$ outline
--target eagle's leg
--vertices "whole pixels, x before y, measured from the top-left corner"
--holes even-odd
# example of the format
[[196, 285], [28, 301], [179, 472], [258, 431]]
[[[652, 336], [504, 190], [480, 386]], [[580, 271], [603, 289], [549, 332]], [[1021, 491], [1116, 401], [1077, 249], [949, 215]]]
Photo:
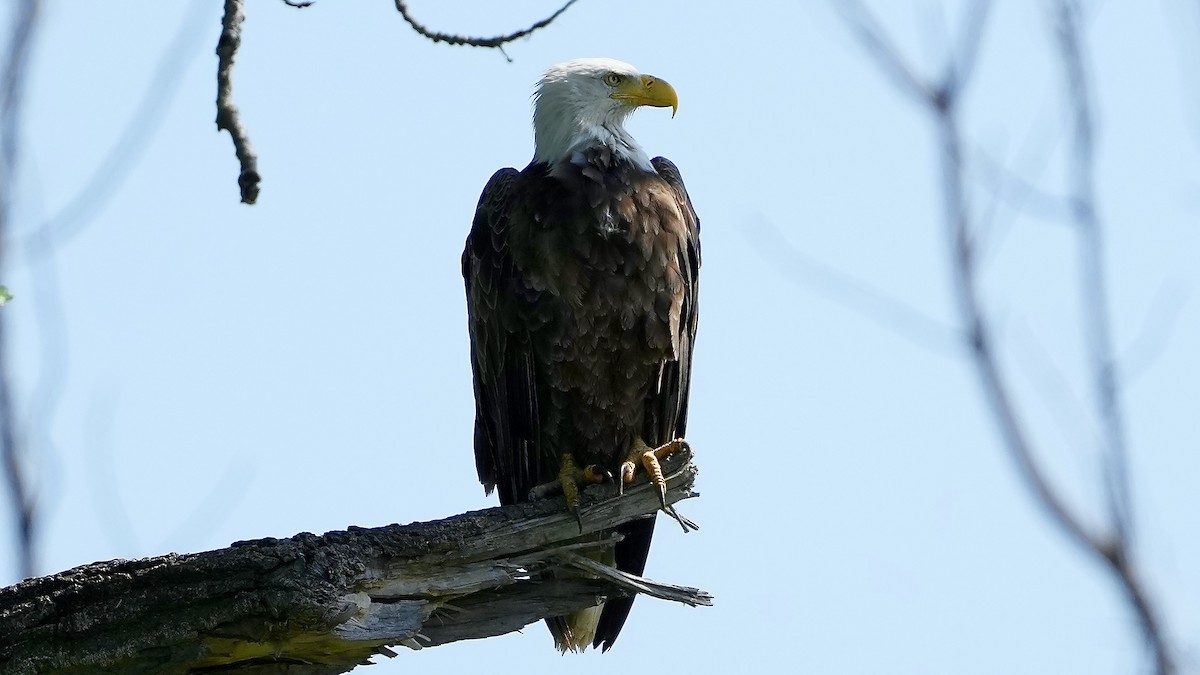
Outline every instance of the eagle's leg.
[[620, 469], [620, 477], [617, 482], [619, 492], [623, 493], [624, 484], [634, 482], [639, 466], [645, 470], [651, 482], [657, 489], [662, 510], [679, 522], [685, 532], [699, 528], [695, 523], [678, 513], [674, 507], [667, 504], [666, 499], [667, 482], [663, 474], [660, 462], [672, 453], [689, 447], [684, 439], [678, 438], [668, 442], [656, 448], [650, 448], [640, 437], [636, 437]]
[[566, 453], [562, 455], [558, 480], [561, 485], [568, 510], [574, 511], [581, 534], [583, 531], [583, 525], [581, 511], [579, 504], [579, 491], [575, 476], [580, 472], [571, 453]]
[[567, 507], [575, 513], [582, 534], [583, 528], [581, 510], [579, 506], [579, 487], [612, 479], [612, 475], [597, 464], [579, 468], [572, 454], [565, 453], [561, 456], [560, 467], [557, 479], [534, 487], [529, 494], [531, 500], [544, 499], [560, 492], [564, 495]]

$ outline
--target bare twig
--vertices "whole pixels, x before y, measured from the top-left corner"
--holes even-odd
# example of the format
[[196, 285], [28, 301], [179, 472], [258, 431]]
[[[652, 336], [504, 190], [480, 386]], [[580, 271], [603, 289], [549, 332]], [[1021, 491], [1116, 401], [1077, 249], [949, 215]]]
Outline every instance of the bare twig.
[[958, 357], [962, 352], [962, 330], [929, 314], [910, 303], [847, 272], [824, 263], [793, 246], [771, 222], [759, 221], [751, 228], [748, 238], [763, 256], [774, 261], [780, 270], [797, 284], [809, 289], [870, 320], [914, 344], [941, 355]]
[[977, 169], [974, 173], [975, 181], [983, 185], [999, 200], [1005, 201], [1015, 210], [1023, 211], [1028, 215], [1040, 216], [1050, 221], [1060, 222], [1063, 216], [1069, 212], [1071, 206], [1066, 199], [1042, 188], [996, 159], [980, 148], [971, 153], [971, 165]]
[[1174, 331], [1174, 327], [1183, 313], [1184, 308], [1191, 298], [1183, 282], [1175, 278], [1167, 278], [1162, 283], [1146, 310], [1138, 331], [1116, 360], [1120, 365], [1120, 377], [1123, 387], [1128, 389], [1147, 371], [1155, 364]]
[[1073, 126], [1073, 147], [1071, 212], [1080, 237], [1081, 267], [1080, 287], [1087, 326], [1084, 332], [1092, 360], [1095, 402], [1103, 426], [1111, 516], [1118, 537], [1123, 540], [1129, 539], [1131, 523], [1126, 443], [1112, 342], [1104, 264], [1104, 238], [1096, 207], [1094, 180], [1094, 129], [1091, 110], [1088, 76], [1080, 46], [1080, 7], [1070, 0], [1060, 0], [1057, 4], [1057, 33], [1065, 83], [1069, 91]]
[[[40, 5], [39, 0], [22, 0], [14, 15], [0, 98], [0, 270], [6, 270], [3, 246], [8, 230], [18, 158], [21, 105], [31, 48], [37, 24]], [[17, 550], [21, 572], [26, 577], [34, 575], [35, 504], [31, 489], [27, 482], [27, 469], [23, 463], [16, 428], [11, 382], [8, 377], [8, 330], [9, 312], [0, 312], [0, 448], [17, 531]]]
[[992, 342], [992, 336], [977, 288], [976, 263], [971, 234], [971, 222], [963, 176], [963, 145], [957, 121], [957, 98], [949, 98], [946, 106], [938, 107], [931, 98], [928, 104], [936, 111], [939, 129], [945, 219], [948, 229], [948, 238], [952, 242], [955, 283], [960, 312], [967, 327], [968, 340], [987, 400], [1000, 426], [1000, 431], [1016, 462], [1023, 479], [1033, 491], [1038, 501], [1070, 538], [1085, 547], [1109, 549], [1111, 545], [1087, 530], [1052, 487], [1038, 462], [1020, 419], [1008, 384], [1000, 369]]
[[[240, 46], [242, 25], [245, 19], [244, 0], [225, 0], [222, 29], [216, 52], [219, 58], [218, 66], [217, 127], [230, 133], [240, 166], [238, 181], [242, 203], [254, 204], [257, 200], [261, 178], [257, 166], [257, 157], [251, 146], [248, 134], [241, 123], [238, 111], [232, 100], [232, 70], [236, 53]], [[578, 0], [569, 0], [552, 14], [524, 29], [509, 34], [490, 37], [471, 37], [434, 31], [424, 26], [412, 16], [404, 0], [395, 0], [396, 9], [415, 32], [434, 42], [498, 49], [502, 52], [505, 44], [527, 36], [549, 25]], [[291, 0], [284, 0], [286, 5], [304, 9], [314, 3]]]
[[861, 45], [885, 73], [891, 76], [895, 84], [905, 90], [906, 93], [919, 99], [930, 99], [934, 94], [932, 88], [918, 77], [908, 63], [901, 56], [871, 12], [864, 7], [859, 0], [845, 0], [836, 5], [847, 24], [854, 32]]
[[395, 7], [405, 21], [419, 34], [434, 42], [444, 42], [451, 45], [459, 45], [500, 49], [503, 53], [503, 45], [529, 35], [538, 30], [547, 26], [555, 20], [578, 0], [569, 0], [552, 14], [526, 28], [509, 34], [490, 37], [471, 37], [433, 31], [416, 20], [409, 11], [404, 0], [395, 0]]
[[1131, 557], [1132, 521], [1127, 449], [1117, 370], [1114, 353], [1104, 260], [1104, 237], [1096, 205], [1094, 173], [1094, 128], [1088, 75], [1081, 43], [1082, 7], [1073, 0], [1059, 0], [1056, 4], [1056, 32], [1073, 121], [1072, 210], [1080, 241], [1081, 263], [1080, 290], [1086, 325], [1085, 333], [1092, 362], [1095, 403], [1102, 428], [1109, 511], [1116, 545], [1105, 557], [1136, 611], [1146, 640], [1155, 655], [1157, 674], [1166, 675], [1175, 671], [1173, 657], [1159, 619], [1132, 564]]
[[242, 203], [255, 204], [259, 191], [260, 174], [257, 169], [257, 157], [251, 147], [247, 132], [241, 123], [238, 111], [232, 100], [232, 69], [236, 52], [240, 46], [242, 24], [245, 17], [243, 0], [225, 0], [222, 29], [216, 50], [218, 57], [218, 85], [216, 122], [218, 131], [225, 130], [230, 133], [241, 168], [238, 180]]
[[[992, 191], [992, 198], [976, 219], [975, 244], [982, 265], [988, 254], [999, 251], [1001, 242], [1019, 215], [1034, 216], [1060, 223], [1069, 206], [1066, 199], [1037, 185], [1033, 177], [1041, 176], [1065, 133], [1065, 127], [1051, 108], [1048, 96], [1045, 110], [1024, 134], [1010, 168], [1007, 163], [992, 158], [980, 147], [970, 154], [970, 181]], [[1009, 208], [1003, 218], [999, 214], [1000, 201], [1006, 202]]]
[[1095, 202], [1093, 171], [1093, 130], [1087, 81], [1079, 38], [1080, 10], [1072, 0], [1059, 0], [1056, 14], [1060, 53], [1071, 98], [1075, 146], [1071, 211], [1081, 236], [1083, 301], [1094, 371], [1096, 405], [1102, 421], [1106, 463], [1105, 492], [1111, 517], [1107, 531], [1091, 532], [1050, 483], [1021, 420], [1012, 391], [1000, 367], [979, 289], [974, 230], [965, 179], [964, 141], [957, 116], [959, 99], [970, 75], [989, 2], [980, 0], [967, 18], [966, 53], [950, 57], [961, 62], [948, 64], [942, 81], [934, 88], [920, 82], [872, 17], [858, 2], [847, 2], [853, 11], [842, 12], [864, 49], [890, 74], [899, 89], [926, 107], [935, 120], [939, 137], [945, 221], [951, 246], [957, 298], [984, 393], [1020, 475], [1049, 519], [1086, 552], [1103, 563], [1112, 573], [1139, 620], [1146, 643], [1154, 655], [1157, 675], [1170, 675], [1176, 671], [1167, 636], [1131, 559], [1129, 491], [1126, 450], [1103, 272], [1103, 243]]
[[948, 60], [940, 89], [947, 95], [956, 96], [959, 88], [968, 82], [974, 69], [983, 40], [984, 33], [991, 6], [991, 0], [976, 0], [974, 6], [966, 11], [963, 16], [962, 38], [959, 50], [956, 56]]
[[901, 90], [929, 108], [937, 122], [941, 150], [944, 208], [948, 239], [951, 243], [957, 295], [966, 335], [986, 395], [1000, 426], [1001, 433], [1013, 454], [1023, 478], [1052, 517], [1076, 542], [1088, 546], [1098, 540], [1075, 518], [1050, 485], [1037, 463], [995, 356], [991, 336], [976, 284], [976, 261], [970, 212], [966, 197], [964, 152], [957, 119], [957, 105], [966, 80], [956, 79], [955, 69], [947, 69], [947, 80], [935, 87], [920, 83], [913, 75], [910, 67], [894, 48], [872, 15], [855, 0], [842, 5], [854, 7], [854, 11], [844, 14], [856, 36], [868, 52], [892, 78]]
[[200, 40], [205, 39], [200, 25], [210, 17], [210, 8], [203, 3], [191, 3], [170, 42], [163, 48], [154, 71], [144, 90], [136, 107], [110, 149], [78, 191], [60, 208], [33, 231], [14, 236], [9, 245], [19, 248], [27, 260], [36, 260], [53, 253], [54, 249], [82, 232], [97, 212], [106, 206], [138, 164], [162, 123], [166, 113], [185, 79], [179, 75], [196, 57]]

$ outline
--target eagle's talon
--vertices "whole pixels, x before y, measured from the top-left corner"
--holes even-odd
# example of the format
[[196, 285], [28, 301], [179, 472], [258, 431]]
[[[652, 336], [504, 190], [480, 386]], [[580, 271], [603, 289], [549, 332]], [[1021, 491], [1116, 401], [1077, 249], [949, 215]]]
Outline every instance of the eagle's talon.
[[595, 464], [579, 469], [571, 453], [564, 453], [561, 458], [560, 471], [556, 480], [538, 487], [534, 489], [548, 488], [544, 492], [551, 492], [552, 486], [563, 493], [568, 510], [573, 512], [579, 525], [580, 535], [584, 532], [582, 512], [580, 504], [580, 489], [590, 484], [598, 483], [613, 479], [611, 472]]
[[580, 482], [588, 484], [607, 482], [613, 481], [614, 477], [611, 471], [597, 464], [592, 464], [585, 468], [580, 475]]
[[623, 496], [624, 484], [631, 483], [635, 480], [637, 464], [634, 459], [637, 446], [635, 443], [634, 449], [631, 450], [627, 459], [621, 466], [620, 471], [620, 476], [617, 482], [619, 496]]
[[690, 451], [690, 445], [682, 438], [675, 439], [655, 448], [648, 447], [640, 437], [635, 439], [620, 470], [620, 480], [618, 480], [618, 494], [623, 495], [624, 484], [634, 482], [639, 465], [647, 473], [651, 483], [657, 490], [661, 509], [676, 520], [686, 532], [699, 528], [694, 522], [680, 515], [667, 501], [667, 483], [660, 462], [675, 452], [683, 450]]
[[639, 466], [645, 470], [654, 484], [665, 486], [666, 481], [663, 476], [660, 461], [680, 450], [690, 448], [686, 441], [681, 438], [670, 441], [656, 448], [649, 448], [640, 437], [635, 439], [621, 467], [622, 483], [631, 483], [635, 480], [637, 470]]

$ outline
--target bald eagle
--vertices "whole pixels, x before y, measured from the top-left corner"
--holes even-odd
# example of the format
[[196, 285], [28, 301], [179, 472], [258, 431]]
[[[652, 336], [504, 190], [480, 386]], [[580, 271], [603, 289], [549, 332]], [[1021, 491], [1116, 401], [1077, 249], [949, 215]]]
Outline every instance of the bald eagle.
[[[497, 488], [503, 505], [526, 501], [535, 486], [557, 482], [578, 517], [578, 485], [610, 476], [621, 486], [645, 470], [653, 480], [658, 460], [681, 445], [686, 423], [692, 352], [697, 323], [697, 297], [700, 260], [699, 223], [676, 165], [662, 157], [651, 159], [622, 125], [639, 105], [678, 108], [677, 94], [668, 83], [612, 59], [579, 59], [550, 67], [536, 87], [533, 119], [535, 150], [532, 162], [520, 172], [508, 167], [495, 172], [482, 192], [462, 259], [467, 299], [476, 409], [474, 445], [478, 476], [488, 493]], [[571, 615], [547, 620], [558, 649], [611, 648], [630, 611], [633, 598], [615, 598]], [[634, 574], [643, 573], [655, 523], [653, 516], [622, 525], [620, 542], [595, 554], [602, 561]]]

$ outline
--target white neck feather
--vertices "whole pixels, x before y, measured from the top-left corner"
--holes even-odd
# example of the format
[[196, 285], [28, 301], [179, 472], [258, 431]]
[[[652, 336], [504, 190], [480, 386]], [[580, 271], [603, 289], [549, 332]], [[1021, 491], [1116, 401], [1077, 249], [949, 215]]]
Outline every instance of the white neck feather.
[[632, 108], [605, 106], [601, 108], [587, 106], [586, 98], [569, 89], [563, 88], [550, 93], [542, 89], [535, 100], [534, 121], [535, 148], [534, 161], [548, 163], [552, 168], [565, 162], [582, 163], [583, 151], [595, 145], [607, 145], [614, 154], [629, 161], [646, 171], [653, 171], [649, 157], [624, 127], [624, 120], [632, 112]]

